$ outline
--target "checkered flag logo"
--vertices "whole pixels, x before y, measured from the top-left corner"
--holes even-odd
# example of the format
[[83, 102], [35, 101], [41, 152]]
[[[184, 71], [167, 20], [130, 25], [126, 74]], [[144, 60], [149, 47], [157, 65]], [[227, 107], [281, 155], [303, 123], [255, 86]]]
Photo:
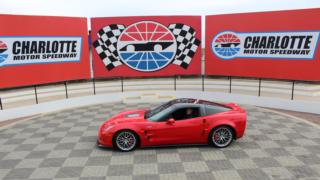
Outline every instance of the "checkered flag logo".
[[[98, 38], [93, 44], [93, 45], [97, 52], [100, 58], [103, 62], [109, 71], [118, 66], [124, 64], [120, 58], [117, 49], [117, 45], [118, 39], [121, 34], [125, 29], [124, 25], [115, 24], [111, 24], [99, 30], [97, 34]], [[180, 23], [170, 24], [168, 28], [172, 33], [176, 40], [177, 44], [177, 48], [176, 53], [171, 63], [178, 65], [185, 69], [187, 69], [190, 63], [196, 52], [196, 51], [200, 44], [200, 40], [196, 39], [196, 31], [191, 27], [187, 25]]]
[[93, 45], [97, 52], [101, 60], [102, 60], [106, 67], [109, 71], [118, 66], [123, 64], [120, 59], [117, 50], [117, 42], [120, 35], [125, 28], [125, 25], [112, 24], [110, 25], [103, 27], [105, 28], [100, 29], [98, 33], [97, 32], [98, 38], [93, 44]]
[[169, 30], [171, 30], [175, 37], [177, 42], [177, 50], [176, 55], [173, 61], [173, 64], [175, 64], [187, 69], [196, 51], [200, 44], [200, 40], [196, 39], [196, 32], [192, 27], [179, 23], [175, 24], [172, 24], [168, 26]]

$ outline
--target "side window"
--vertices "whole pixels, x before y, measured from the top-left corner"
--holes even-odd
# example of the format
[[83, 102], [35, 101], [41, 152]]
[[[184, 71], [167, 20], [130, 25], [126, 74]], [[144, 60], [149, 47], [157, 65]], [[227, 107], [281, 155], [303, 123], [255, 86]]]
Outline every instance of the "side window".
[[175, 110], [171, 115], [173, 119], [177, 120], [181, 120], [195, 118], [200, 116], [200, 112], [198, 107], [193, 107], [191, 108], [183, 108]]
[[171, 118], [172, 118], [172, 114], [169, 114], [164, 116], [160, 118], [159, 118], [158, 122], [161, 122], [166, 121]]
[[231, 109], [219, 106], [207, 105], [205, 107], [206, 115], [210, 115], [215, 114], [222, 112], [228, 111]]

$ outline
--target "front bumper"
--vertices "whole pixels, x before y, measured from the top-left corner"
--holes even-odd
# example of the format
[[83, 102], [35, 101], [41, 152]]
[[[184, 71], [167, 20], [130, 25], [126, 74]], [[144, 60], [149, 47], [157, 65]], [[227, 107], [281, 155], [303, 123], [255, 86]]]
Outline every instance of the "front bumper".
[[109, 132], [103, 132], [101, 129], [100, 127], [98, 135], [97, 144], [100, 147], [112, 147], [113, 145], [112, 140], [113, 134]]
[[113, 148], [113, 146], [108, 144], [102, 144], [101, 141], [100, 143], [98, 139], [96, 142], [96, 146], [100, 148]]

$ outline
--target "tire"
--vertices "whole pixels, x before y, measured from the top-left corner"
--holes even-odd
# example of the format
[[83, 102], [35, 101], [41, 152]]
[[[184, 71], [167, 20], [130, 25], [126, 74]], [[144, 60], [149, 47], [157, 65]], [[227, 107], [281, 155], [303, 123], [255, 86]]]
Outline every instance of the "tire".
[[162, 50], [162, 46], [159, 44], [155, 44], [154, 47], [154, 51], [159, 52], [163, 51]]
[[219, 126], [215, 128], [210, 132], [208, 139], [209, 143], [215, 147], [220, 148], [224, 148], [230, 145], [232, 143], [235, 133], [234, 135], [234, 131], [231, 127], [227, 126]]
[[137, 136], [133, 131], [128, 130], [124, 130], [117, 133], [116, 134], [113, 139], [113, 145], [117, 150], [125, 152], [128, 152], [133, 150], [137, 147], [138, 143], [139, 140]]

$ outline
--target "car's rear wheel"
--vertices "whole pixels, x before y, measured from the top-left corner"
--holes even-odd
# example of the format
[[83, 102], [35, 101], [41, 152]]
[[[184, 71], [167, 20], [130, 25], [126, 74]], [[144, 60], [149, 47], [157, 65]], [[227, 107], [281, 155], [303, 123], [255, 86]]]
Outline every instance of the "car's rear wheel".
[[159, 52], [163, 51], [162, 50], [162, 46], [160, 44], [156, 44], [155, 46], [154, 44], [154, 51]]
[[137, 146], [138, 140], [138, 139], [135, 133], [134, 133], [131, 131], [126, 130], [118, 132], [114, 138], [114, 145], [117, 149], [121, 151], [125, 151], [125, 152], [133, 150]]
[[211, 132], [209, 136], [209, 143], [216, 147], [221, 148], [227, 147], [228, 146], [232, 143], [234, 135], [234, 133], [233, 129], [228, 126], [221, 126], [214, 128]]

